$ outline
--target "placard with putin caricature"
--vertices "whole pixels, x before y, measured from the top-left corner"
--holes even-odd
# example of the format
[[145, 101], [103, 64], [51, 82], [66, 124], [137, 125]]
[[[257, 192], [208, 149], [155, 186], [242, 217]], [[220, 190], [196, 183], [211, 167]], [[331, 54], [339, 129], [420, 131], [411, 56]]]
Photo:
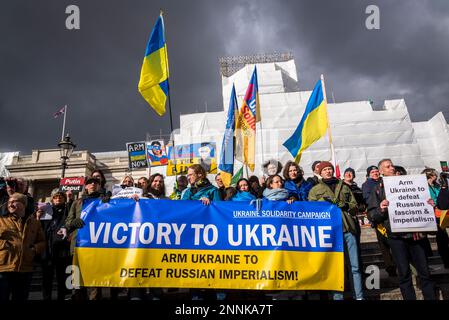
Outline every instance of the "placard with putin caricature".
[[177, 174], [186, 174], [189, 167], [193, 164], [200, 164], [208, 174], [217, 174], [216, 151], [216, 146], [215, 142], [204, 142], [200, 143], [183, 145], [177, 145], [174, 147], [168, 147], [168, 154], [169, 162], [168, 160], [166, 175], [169, 176], [173, 176]]
[[147, 142], [147, 157], [148, 161], [152, 167], [156, 166], [160, 166], [167, 165], [168, 161], [168, 157], [166, 152], [166, 148], [163, 140], [152, 140], [154, 141]]

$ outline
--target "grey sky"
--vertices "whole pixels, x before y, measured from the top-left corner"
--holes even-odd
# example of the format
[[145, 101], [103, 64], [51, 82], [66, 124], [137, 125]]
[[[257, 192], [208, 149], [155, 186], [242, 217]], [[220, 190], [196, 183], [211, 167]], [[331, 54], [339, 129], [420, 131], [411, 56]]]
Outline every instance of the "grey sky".
[[[171, 100], [175, 128], [179, 126], [179, 113], [204, 112], [206, 101], [210, 112], [222, 109], [221, 80], [218, 59], [222, 56], [291, 51], [294, 55], [299, 75], [301, 90], [310, 90], [322, 72], [326, 75], [327, 88], [333, 92], [337, 102], [373, 99], [376, 105], [382, 105], [384, 99], [405, 98], [413, 122], [427, 120], [441, 110], [449, 120], [449, 58], [449, 2], [445, 0], [422, 1], [418, 0], [376, 1], [352, 0], [340, 1], [328, 0], [228, 1], [206, 0], [131, 1], [107, 0], [42, 0], [38, 1], [4, 0], [0, 12], [0, 136], [0, 151], [19, 151], [28, 154], [34, 149], [55, 148], [60, 136], [62, 119], [53, 119], [52, 114], [65, 104], [69, 105], [67, 130], [80, 149], [94, 151], [124, 150], [126, 142], [143, 140], [147, 133], [158, 134], [161, 128], [166, 135], [169, 131], [169, 114], [160, 119], [144, 101], [136, 90], [147, 39], [161, 7], [164, 9], [170, 69]], [[72, 31], [65, 29], [65, 8], [72, 3], [78, 5], [81, 12], [81, 30]], [[380, 7], [380, 30], [367, 30], [365, 9], [371, 3]]]

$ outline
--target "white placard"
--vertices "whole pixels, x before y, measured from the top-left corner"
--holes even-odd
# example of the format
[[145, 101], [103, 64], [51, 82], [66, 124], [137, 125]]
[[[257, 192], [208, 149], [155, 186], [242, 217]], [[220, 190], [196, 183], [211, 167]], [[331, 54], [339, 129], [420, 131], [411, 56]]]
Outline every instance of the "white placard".
[[426, 202], [431, 198], [429, 191], [428, 183], [425, 175], [407, 175], [403, 176], [383, 177], [386, 198], [389, 202], [388, 211], [390, 224], [392, 232], [416, 232], [437, 231], [436, 221], [433, 207]]
[[43, 211], [44, 212], [43, 214], [40, 218], [40, 220], [51, 220], [53, 219], [52, 214], [53, 216], [53, 211], [51, 203], [43, 203], [39, 202], [38, 205], [38, 209]]
[[114, 195], [110, 198], [112, 199], [121, 198], [132, 198], [132, 196], [136, 194], [137, 195], [142, 199], [143, 191], [141, 188], [131, 187], [122, 188], [119, 184], [117, 188], [114, 184], [112, 194]]

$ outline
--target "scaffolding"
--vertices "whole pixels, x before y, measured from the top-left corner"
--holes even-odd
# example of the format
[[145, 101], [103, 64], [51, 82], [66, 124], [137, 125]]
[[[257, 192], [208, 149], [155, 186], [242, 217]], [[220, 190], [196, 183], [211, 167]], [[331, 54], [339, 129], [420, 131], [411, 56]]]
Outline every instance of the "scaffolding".
[[241, 69], [246, 65], [249, 64], [266, 63], [285, 62], [293, 59], [293, 54], [289, 52], [285, 53], [259, 54], [254, 55], [242, 56], [238, 56], [222, 57], [219, 59], [221, 74], [226, 77], [228, 77], [232, 75], [236, 72]]

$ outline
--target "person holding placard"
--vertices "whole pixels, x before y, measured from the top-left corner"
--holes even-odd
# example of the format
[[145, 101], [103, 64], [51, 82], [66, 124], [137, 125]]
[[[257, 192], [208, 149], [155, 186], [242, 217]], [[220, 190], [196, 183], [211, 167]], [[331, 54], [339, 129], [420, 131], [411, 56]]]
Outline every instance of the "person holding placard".
[[[388, 210], [389, 202], [386, 198], [384, 184], [382, 180], [372, 191], [368, 200], [368, 215], [373, 222], [383, 224], [386, 229], [388, 241], [392, 251], [393, 258], [398, 268], [399, 282], [400, 289], [404, 300], [416, 300], [416, 293], [413, 286], [410, 264], [413, 264], [417, 271], [421, 282], [421, 288], [425, 300], [436, 300], [435, 285], [431, 278], [425, 251], [425, 246], [422, 233], [412, 232], [392, 232], [389, 219], [389, 214]], [[383, 177], [395, 176], [396, 173], [394, 165], [390, 159], [384, 159], [379, 162], [378, 168]]]

